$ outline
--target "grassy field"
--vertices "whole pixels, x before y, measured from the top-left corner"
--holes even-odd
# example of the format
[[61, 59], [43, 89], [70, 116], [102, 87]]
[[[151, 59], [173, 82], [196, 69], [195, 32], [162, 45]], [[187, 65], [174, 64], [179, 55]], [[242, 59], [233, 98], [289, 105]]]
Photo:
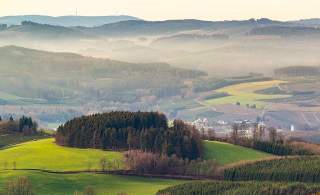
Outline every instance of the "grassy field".
[[248, 160], [254, 160], [272, 156], [269, 154], [265, 153], [252, 149], [234, 145], [226, 143], [213, 141], [205, 141], [205, 159], [216, 159], [219, 164], [222, 165]]
[[[36, 141], [31, 141], [20, 144], [4, 149], [0, 150], [0, 193], [4, 189], [5, 183], [9, 180], [15, 179], [20, 176], [24, 176], [29, 178], [36, 193], [42, 195], [57, 195], [72, 194], [76, 191], [82, 192], [86, 186], [91, 186], [96, 190], [99, 195], [115, 195], [121, 192], [131, 195], [147, 195], [155, 194], [158, 190], [186, 182], [187, 181], [160, 179], [155, 179], [138, 177], [82, 173], [78, 174], [52, 174], [36, 171], [8, 170], [1, 170], [5, 168], [14, 168], [13, 162], [16, 162], [16, 169], [25, 169], [32, 168], [61, 171], [70, 170], [87, 170], [89, 166], [92, 169], [100, 169], [99, 162], [103, 156], [110, 161], [114, 159], [122, 160], [122, 154], [119, 152], [115, 152], [90, 149], [82, 149], [63, 147], [59, 146], [54, 143], [54, 139], [50, 138]], [[222, 165], [247, 160], [253, 160], [271, 156], [267, 154], [250, 149], [225, 143], [217, 142], [205, 141], [205, 159], [216, 159]], [[125, 165], [121, 164], [121, 167]]]
[[17, 133], [13, 134], [0, 134], [0, 148], [7, 147], [7, 146], [21, 143], [37, 139], [42, 139], [47, 138], [50, 136], [48, 135], [39, 135], [25, 136], [22, 134]]
[[72, 195], [76, 191], [81, 192], [87, 186], [91, 186], [96, 190], [98, 195], [115, 195], [120, 192], [124, 192], [130, 195], [154, 195], [158, 190], [163, 189], [170, 186], [180, 184], [186, 181], [173, 180], [157, 179], [137, 177], [95, 174], [74, 174], [70, 175], [54, 174], [43, 173], [35, 171], [0, 171], [0, 193], [4, 188], [5, 184], [7, 180], [15, 179], [19, 176], [24, 176], [30, 179], [34, 190], [37, 195]]
[[[56, 145], [53, 138], [27, 142], [20, 144], [4, 149], [0, 150], [0, 170], [6, 167], [10, 169], [14, 167], [14, 161], [17, 169], [35, 168], [40, 169], [53, 170], [57, 171], [72, 170], [77, 170], [98, 169], [100, 168], [99, 163], [102, 158], [106, 158], [110, 163], [115, 159], [120, 161], [122, 158], [122, 154], [119, 152], [106, 151], [91, 149], [82, 149], [63, 147]], [[123, 166], [121, 162], [120, 166]]]
[[205, 100], [205, 104], [209, 105], [230, 104], [235, 104], [238, 102], [240, 102], [242, 106], [247, 104], [251, 105], [255, 104], [258, 108], [262, 108], [265, 104], [264, 100], [269, 100], [289, 97], [289, 95], [275, 95], [259, 94], [255, 92], [257, 91], [277, 86], [280, 84], [285, 83], [285, 81], [275, 80], [270, 81], [254, 82], [238, 84], [226, 87], [216, 90], [216, 92], [221, 93], [225, 93], [229, 94], [229, 96], [218, 98], [216, 98]]
[[[17, 169], [28, 169], [32, 168], [59, 171], [81, 170], [94, 169], [100, 169], [100, 162], [101, 158], [106, 158], [109, 162], [109, 166], [116, 158], [120, 163], [120, 168], [123, 168], [122, 159], [122, 153], [118, 152], [92, 149], [83, 149], [64, 147], [56, 145], [53, 138], [34, 141], [30, 141], [0, 150], [0, 170], [6, 168], [10, 169], [14, 168], [14, 162]], [[236, 162], [244, 160], [252, 160], [266, 157], [271, 155], [251, 149], [226, 143], [205, 141], [205, 159], [215, 159], [222, 165]]]

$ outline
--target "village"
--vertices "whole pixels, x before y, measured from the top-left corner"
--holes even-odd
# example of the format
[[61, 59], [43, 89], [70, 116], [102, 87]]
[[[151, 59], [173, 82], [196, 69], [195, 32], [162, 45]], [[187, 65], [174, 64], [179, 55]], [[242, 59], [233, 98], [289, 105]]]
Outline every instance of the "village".
[[[236, 128], [238, 136], [248, 138], [253, 138], [254, 134], [254, 132], [258, 130], [264, 132], [269, 128], [271, 128], [266, 125], [264, 121], [260, 120], [255, 121], [249, 120], [236, 120], [231, 123], [221, 120], [214, 121], [210, 123], [208, 119], [206, 118], [199, 118], [195, 121], [188, 123], [198, 129], [202, 135], [213, 135], [218, 138], [223, 138], [228, 137]], [[295, 131], [295, 127], [291, 124], [290, 129], [286, 129], [276, 128], [276, 131], [281, 134], [282, 133], [293, 132]]]

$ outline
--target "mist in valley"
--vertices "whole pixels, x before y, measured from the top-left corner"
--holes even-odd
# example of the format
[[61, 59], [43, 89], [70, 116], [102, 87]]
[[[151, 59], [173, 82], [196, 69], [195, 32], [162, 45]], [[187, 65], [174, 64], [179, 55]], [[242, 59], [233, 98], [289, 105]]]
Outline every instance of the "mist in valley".
[[116, 35], [114, 33], [110, 35], [104, 35], [103, 31], [98, 33], [91, 30], [79, 31], [77, 28], [63, 32], [68, 28], [57, 31], [46, 29], [48, 33], [35, 29], [27, 29], [22, 27], [29, 25], [24, 25], [14, 29], [0, 32], [0, 46], [13, 45], [48, 51], [77, 53], [86, 56], [111, 59], [136, 63], [164, 62], [177, 67], [200, 70], [204, 71], [211, 75], [216, 76], [223, 77], [245, 75], [252, 72], [261, 73], [265, 75], [272, 75], [274, 69], [289, 66], [319, 66], [319, 60], [318, 55], [320, 48], [319, 34], [296, 34], [289, 32], [286, 34], [279, 34], [266, 32], [265, 34], [254, 34], [255, 28], [261, 28], [265, 25], [251, 26], [238, 25], [231, 27], [217, 27], [210, 29], [187, 29], [177, 30], [168, 33], [164, 32], [155, 33], [141, 32], [135, 32]]
[[[2, 114], [6, 116], [13, 114], [30, 114], [41, 120], [40, 125], [49, 126], [59, 124], [75, 116], [114, 110], [157, 110], [167, 113], [170, 118], [182, 118], [190, 121], [205, 117], [212, 121], [225, 120], [247, 119], [254, 120], [267, 110], [254, 110], [241, 111], [235, 106], [236, 100], [232, 105], [239, 115], [229, 115], [224, 108], [212, 107], [204, 104], [206, 96], [222, 86], [250, 81], [261, 81], [277, 78], [274, 72], [278, 68], [301, 66], [312, 66], [319, 67], [320, 61], [317, 55], [320, 51], [320, 33], [317, 29], [306, 24], [274, 21], [268, 19], [214, 22], [193, 20], [167, 21], [150, 22], [137, 19], [106, 24], [101, 26], [61, 26], [33, 22], [4, 26], [0, 32], [0, 45], [3, 51], [2, 66], [2, 79], [1, 92], [6, 95], [2, 98]], [[311, 122], [307, 119], [300, 123], [296, 123], [296, 116], [309, 110], [297, 109], [286, 114], [291, 115], [287, 121], [276, 120], [277, 115], [270, 114], [270, 125], [276, 125], [288, 130], [293, 123], [300, 129], [315, 129], [320, 127], [320, 121]], [[295, 96], [289, 102], [295, 105], [303, 105], [307, 102], [315, 102], [317, 108], [318, 102], [314, 96], [304, 96], [299, 99]], [[279, 100], [277, 106], [271, 106], [270, 112], [287, 112], [285, 101]], [[282, 86], [287, 94], [305, 93], [307, 91], [292, 89], [287, 86]]]

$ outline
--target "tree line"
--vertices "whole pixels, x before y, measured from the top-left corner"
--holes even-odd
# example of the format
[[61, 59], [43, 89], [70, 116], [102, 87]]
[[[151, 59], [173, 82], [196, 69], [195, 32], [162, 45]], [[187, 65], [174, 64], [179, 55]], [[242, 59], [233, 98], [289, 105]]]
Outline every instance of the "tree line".
[[37, 133], [38, 125], [36, 121], [35, 121], [30, 117], [23, 116], [20, 118], [15, 120], [12, 116], [8, 119], [10, 120], [2, 120], [1, 116], [0, 119], [0, 132], [9, 133], [22, 133], [25, 135], [32, 135]]
[[203, 151], [202, 141], [197, 130], [193, 127], [180, 120], [174, 120], [172, 127], [168, 127], [168, 122], [166, 117], [164, 114], [156, 112], [135, 112], [115, 111], [107, 113], [97, 114], [88, 116], [84, 116], [70, 120], [58, 128], [56, 135], [56, 143], [64, 146], [84, 148], [93, 148], [115, 150], [122, 150], [135, 149], [162, 154], [169, 156], [175, 155], [180, 158], [187, 159], [196, 159], [202, 157]]
[[130, 170], [134, 170], [138, 174], [156, 174], [177, 175], [200, 176], [208, 176], [206, 177], [214, 176], [216, 171], [218, 167], [218, 163], [214, 160], [200, 160], [202, 159], [193, 160], [183, 159], [179, 158], [175, 155], [170, 156], [157, 154], [149, 152], [145, 152], [140, 150], [128, 150], [124, 155], [126, 164]]
[[267, 128], [264, 126], [257, 124], [259, 123], [254, 123], [252, 129], [252, 137], [247, 136], [243, 136], [240, 132], [249, 128], [246, 123], [242, 123], [238, 124], [234, 124], [232, 127], [232, 131], [227, 139], [222, 140], [233, 144], [251, 148], [261, 151], [273, 154], [282, 156], [293, 155], [312, 155], [319, 154], [319, 151], [314, 150], [319, 147], [315, 145], [311, 146], [307, 143], [301, 142], [291, 142], [290, 140], [286, 140], [282, 134], [278, 132], [276, 128], [272, 127]]

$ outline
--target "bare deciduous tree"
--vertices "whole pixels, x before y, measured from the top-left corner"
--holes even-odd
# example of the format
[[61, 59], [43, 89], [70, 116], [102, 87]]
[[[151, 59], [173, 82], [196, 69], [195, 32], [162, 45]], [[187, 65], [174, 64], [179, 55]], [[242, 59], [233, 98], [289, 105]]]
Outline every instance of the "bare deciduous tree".
[[24, 177], [20, 177], [16, 180], [10, 181], [7, 183], [5, 194], [6, 195], [34, 195], [31, 184], [28, 178]]

